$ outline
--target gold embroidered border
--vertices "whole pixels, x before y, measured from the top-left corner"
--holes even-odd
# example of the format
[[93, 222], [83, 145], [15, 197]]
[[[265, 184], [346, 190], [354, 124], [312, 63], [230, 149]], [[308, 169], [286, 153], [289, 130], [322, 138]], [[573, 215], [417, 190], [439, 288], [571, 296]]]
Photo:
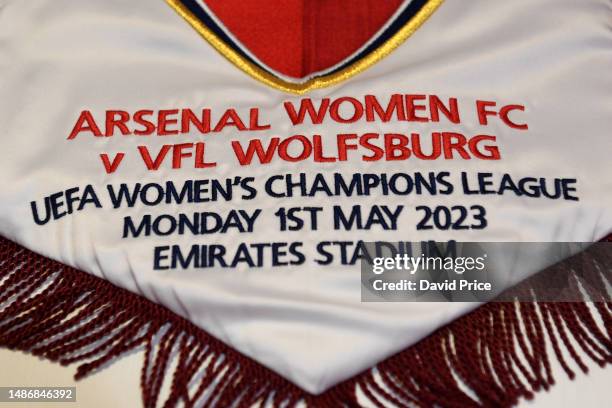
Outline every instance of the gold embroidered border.
[[348, 79], [364, 71], [388, 55], [405, 41], [431, 16], [444, 0], [429, 0], [413, 18], [392, 37], [381, 46], [365, 57], [338, 72], [331, 74], [311, 79], [303, 83], [292, 83], [278, 78], [263, 70], [241, 56], [223, 41], [203, 23], [196, 17], [178, 0], [165, 0], [168, 4], [220, 53], [244, 72], [261, 82], [276, 89], [289, 93], [301, 95], [315, 89], [331, 86]]

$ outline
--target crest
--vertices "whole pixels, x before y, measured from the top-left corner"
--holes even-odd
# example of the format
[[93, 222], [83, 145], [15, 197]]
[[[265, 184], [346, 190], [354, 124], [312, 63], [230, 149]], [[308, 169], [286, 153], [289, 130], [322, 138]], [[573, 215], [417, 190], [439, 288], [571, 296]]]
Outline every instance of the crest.
[[347, 0], [325, 1], [290, 0], [281, 2], [268, 1], [212, 0], [166, 0], [169, 4], [219, 52], [241, 70], [265, 84], [286, 92], [302, 94], [314, 89], [334, 85], [358, 74], [379, 61], [394, 50], [415, 32], [444, 0], [391, 0], [376, 2]]

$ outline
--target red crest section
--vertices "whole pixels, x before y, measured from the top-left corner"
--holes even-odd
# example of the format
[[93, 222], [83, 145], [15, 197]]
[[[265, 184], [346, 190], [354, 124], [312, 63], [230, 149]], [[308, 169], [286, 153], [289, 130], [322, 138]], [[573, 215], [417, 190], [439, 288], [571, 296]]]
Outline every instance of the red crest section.
[[371, 1], [337, 0], [332, 1], [312, 0], [259, 1], [253, 0], [205, 0], [206, 4], [212, 12], [235, 38], [255, 57], [271, 69], [283, 75], [295, 78], [304, 78], [314, 73], [327, 70], [344, 61], [369, 42], [390, 20], [404, 2], [400, 0]]

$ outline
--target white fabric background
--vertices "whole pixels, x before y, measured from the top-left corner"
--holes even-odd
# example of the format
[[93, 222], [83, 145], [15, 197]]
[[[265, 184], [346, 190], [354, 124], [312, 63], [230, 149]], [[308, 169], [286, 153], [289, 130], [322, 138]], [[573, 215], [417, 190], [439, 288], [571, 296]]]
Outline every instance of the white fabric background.
[[[108, 109], [239, 107], [260, 106], [274, 125], [274, 134], [295, 135], [281, 111], [283, 100], [298, 100], [257, 83], [229, 63], [193, 32], [163, 1], [2, 0], [0, 10], [0, 186], [0, 233], [38, 252], [87, 271], [161, 303], [312, 392], [318, 392], [404, 348], [475, 305], [445, 304], [360, 304], [358, 269], [305, 267], [282, 270], [188, 271], [152, 272], [151, 247], [168, 242], [161, 238], [120, 242], [121, 218], [152, 211], [148, 209], [86, 211], [40, 228], [33, 225], [28, 203], [46, 194], [79, 185], [195, 177], [193, 171], [146, 173], [138, 161], [127, 162], [117, 175], [105, 176], [97, 159], [99, 152], [134, 151], [139, 138], [65, 141], [80, 111], [87, 108], [98, 114]], [[499, 197], [384, 200], [389, 205], [486, 203], [491, 228], [483, 232], [417, 234], [412, 224], [402, 223], [399, 235], [372, 231], [361, 237], [373, 240], [409, 239], [527, 241], [593, 241], [612, 231], [612, 162], [609, 155], [612, 150], [612, 44], [610, 0], [517, 0], [504, 2], [485, 0], [448, 0], [426, 25], [393, 54], [363, 74], [336, 87], [312, 92], [312, 98], [401, 93], [426, 93], [458, 97], [463, 101], [484, 98], [527, 105], [530, 132], [524, 134], [496, 124], [488, 129], [497, 135], [505, 159], [499, 162], [411, 162], [399, 164], [299, 165], [299, 171], [333, 170], [382, 172], [432, 170], [509, 172], [517, 176], [578, 177], [581, 203]], [[295, 172], [296, 166], [277, 163], [268, 167], [237, 169], [232, 164], [219, 167], [216, 173], [196, 173], [203, 178], [247, 173], [256, 176]], [[349, 128], [331, 124], [325, 128], [325, 134], [372, 131], [411, 131], [409, 124], [359, 125]], [[230, 244], [238, 240], [270, 240], [267, 230], [250, 238], [233, 235], [196, 240]], [[222, 149], [235, 134], [228, 132], [207, 138], [213, 148]], [[318, 241], [322, 232], [286, 234], [286, 240]], [[473, 119], [451, 128], [469, 134], [479, 133]], [[248, 205], [269, 208], [286, 203], [257, 199]], [[514, 270], [524, 274], [540, 269], [537, 260]], [[327, 238], [356, 240], [355, 233], [322, 234]], [[157, 148], [168, 139], [151, 138], [145, 144]], [[219, 162], [232, 163], [227, 150], [217, 157]], [[302, 127], [298, 132], [319, 133], [321, 129]], [[369, 197], [362, 204], [380, 203], [380, 197]], [[189, 245], [192, 236], [172, 240]], [[424, 133], [433, 129], [426, 125], [418, 129]], [[307, 202], [329, 204], [325, 199]]]

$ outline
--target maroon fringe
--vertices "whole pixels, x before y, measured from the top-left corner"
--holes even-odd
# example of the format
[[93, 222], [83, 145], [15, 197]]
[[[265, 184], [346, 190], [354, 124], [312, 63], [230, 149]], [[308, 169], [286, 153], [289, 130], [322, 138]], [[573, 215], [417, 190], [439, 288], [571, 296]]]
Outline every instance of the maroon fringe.
[[[134, 350], [145, 350], [141, 376], [142, 401], [145, 407], [201, 406], [230, 407], [248, 407], [255, 406], [292, 407], [301, 402], [313, 407], [360, 407], [362, 402], [381, 407], [511, 407], [522, 398], [531, 399], [535, 392], [549, 389], [554, 383], [550, 361], [556, 358], [569, 378], [574, 378], [577, 371], [589, 372], [584, 360], [589, 359], [602, 367], [612, 362], [612, 303], [604, 301], [588, 303], [491, 302], [439, 329], [418, 343], [378, 364], [373, 368], [335, 386], [321, 395], [310, 395], [277, 374], [231, 348], [167, 309], [103, 280], [43, 257], [0, 236], [0, 346], [23, 351], [64, 365], [79, 363], [75, 376], [77, 380], [99, 370], [122, 355]], [[162, 402], [161, 389], [165, 378], [171, 379], [170, 393]], [[552, 353], [547, 347], [547, 342], [552, 344]]]

